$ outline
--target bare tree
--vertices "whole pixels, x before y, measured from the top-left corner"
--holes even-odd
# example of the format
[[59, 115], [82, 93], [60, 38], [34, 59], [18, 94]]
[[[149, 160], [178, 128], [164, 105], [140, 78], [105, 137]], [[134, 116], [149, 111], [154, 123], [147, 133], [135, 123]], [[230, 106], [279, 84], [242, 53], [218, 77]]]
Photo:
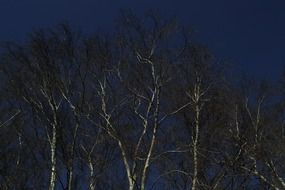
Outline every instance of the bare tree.
[[192, 41], [192, 33], [177, 24], [175, 20], [161, 18], [151, 11], [142, 19], [129, 12], [123, 12], [118, 20], [116, 30], [112, 35], [98, 34], [85, 37], [65, 24], [53, 29], [36, 31], [31, 34], [29, 40], [22, 45], [10, 43], [5, 46], [1, 61], [0, 134], [0, 189], [91, 189], [127, 189], [131, 190], [162, 189], [255, 189], [285, 189], [284, 174], [284, 104], [282, 98], [283, 94], [272, 88], [264, 90], [264, 84], [246, 88], [249, 82], [245, 82], [245, 88], [234, 82], [227, 72], [226, 67], [215, 58], [208, 48]]

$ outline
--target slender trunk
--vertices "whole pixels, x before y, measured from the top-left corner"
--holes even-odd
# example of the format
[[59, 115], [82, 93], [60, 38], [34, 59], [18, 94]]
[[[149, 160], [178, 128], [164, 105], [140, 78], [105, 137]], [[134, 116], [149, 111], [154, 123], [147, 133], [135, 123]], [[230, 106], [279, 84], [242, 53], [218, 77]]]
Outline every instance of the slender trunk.
[[154, 115], [154, 125], [152, 137], [150, 146], [146, 160], [144, 166], [142, 175], [141, 186], [141, 190], [145, 190], [145, 186], [147, 173], [149, 166], [150, 162], [150, 158], [151, 158], [155, 143], [156, 139], [156, 134], [158, 126], [159, 107], [160, 105], [160, 91], [159, 87], [155, 90], [156, 98], [156, 105]]
[[154, 146], [156, 138], [156, 133], [157, 127], [155, 126], [152, 137], [152, 139], [150, 147], [146, 160], [145, 165], [143, 171], [141, 183], [141, 190], [145, 190], [145, 186], [147, 173], [149, 166], [150, 160]]
[[130, 167], [128, 162], [126, 153], [124, 148], [120, 140], [117, 139], [118, 144], [121, 151], [122, 156], [123, 160], [127, 175], [129, 186], [128, 190], [129, 189], [130, 190], [134, 190], [135, 182], [136, 178], [135, 180], [134, 177], [131, 173]]
[[67, 178], [68, 185], [68, 190], [72, 190], [73, 188], [73, 171], [74, 167], [73, 167], [74, 151], [74, 147], [72, 147], [71, 157], [72, 158], [68, 159], [68, 164], [67, 162], [68, 166], [68, 177], [67, 175], [68, 179]]
[[56, 107], [54, 103], [51, 103], [50, 99], [49, 102], [51, 109], [52, 107], [53, 113], [53, 117], [52, 132], [52, 136], [50, 140], [51, 156], [51, 174], [50, 179], [49, 190], [55, 190], [57, 174], [56, 166], [57, 166], [56, 154], [57, 146], [57, 124]]
[[53, 124], [52, 133], [52, 138], [50, 143], [51, 155], [51, 172], [50, 177], [49, 190], [55, 190], [56, 180], [56, 150], [57, 138], [56, 140], [57, 131], [56, 126], [57, 125]]
[[69, 168], [68, 181], [68, 190], [72, 190], [73, 182], [73, 168], [71, 168], [70, 170]]
[[195, 132], [193, 140], [193, 171], [193, 179], [192, 190], [197, 190], [198, 178], [198, 148], [199, 132], [199, 125], [200, 109], [198, 103], [197, 103], [195, 107], [195, 114], [196, 112], [195, 119]]
[[73, 136], [73, 140], [71, 150], [70, 156], [71, 158], [69, 159], [68, 168], [69, 172], [68, 177], [68, 190], [72, 190], [73, 184], [73, 171], [74, 167], [73, 165], [74, 157], [75, 147], [77, 135], [78, 127], [79, 129], [79, 122], [77, 116], [76, 119], [78, 123], [76, 124]]
[[89, 182], [89, 190], [95, 190], [94, 177], [93, 179], [94, 175], [94, 167], [93, 166], [91, 157], [89, 155], [88, 161], [89, 165], [88, 163], [89, 167], [89, 173], [90, 177]]

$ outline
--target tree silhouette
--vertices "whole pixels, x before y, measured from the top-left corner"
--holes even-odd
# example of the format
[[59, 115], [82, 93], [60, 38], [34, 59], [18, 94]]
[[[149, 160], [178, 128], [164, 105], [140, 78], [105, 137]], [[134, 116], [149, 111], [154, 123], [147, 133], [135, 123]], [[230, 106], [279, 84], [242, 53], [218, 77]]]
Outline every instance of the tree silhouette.
[[1, 57], [1, 79], [0, 168], [0, 189], [91, 189], [127, 189], [131, 190], [164, 189], [285, 189], [284, 156], [284, 99], [283, 82], [268, 85], [264, 82], [251, 82], [242, 78], [240, 85], [231, 77], [225, 64], [219, 62], [206, 46], [194, 42], [192, 34], [172, 19], [164, 19], [153, 13], [148, 13], [146, 17], [140, 18], [130, 12], [123, 12], [118, 20], [116, 30], [112, 35], [100, 34], [87, 36], [75, 31], [66, 23], [51, 29], [34, 31], [25, 43], [5, 43]]

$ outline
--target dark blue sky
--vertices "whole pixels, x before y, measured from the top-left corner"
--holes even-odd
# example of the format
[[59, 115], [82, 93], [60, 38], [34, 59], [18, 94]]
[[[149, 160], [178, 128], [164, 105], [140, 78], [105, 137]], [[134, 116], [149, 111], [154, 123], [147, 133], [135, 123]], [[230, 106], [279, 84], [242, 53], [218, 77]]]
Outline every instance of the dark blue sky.
[[255, 75], [270, 78], [280, 74], [283, 68], [285, 61], [285, 0], [0, 0], [0, 21], [1, 25], [0, 34], [0, 41], [19, 40], [25, 39], [26, 35], [34, 29], [41, 27], [48, 27], [53, 26], [62, 21], [67, 21], [84, 31], [89, 32], [95, 31], [99, 28], [102, 30], [110, 29], [120, 9], [130, 8], [141, 14], [145, 11], [151, 9], [157, 10], [166, 15], [176, 15], [181, 22], [195, 28], [197, 32], [197, 38], [212, 49], [219, 58], [228, 60], [241, 70], [246, 70]]

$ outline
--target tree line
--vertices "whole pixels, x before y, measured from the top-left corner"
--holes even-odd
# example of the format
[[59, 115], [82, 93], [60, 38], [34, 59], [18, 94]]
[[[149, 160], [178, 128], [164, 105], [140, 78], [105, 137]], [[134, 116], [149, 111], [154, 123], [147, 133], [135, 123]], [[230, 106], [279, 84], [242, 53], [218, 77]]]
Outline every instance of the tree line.
[[54, 28], [34, 31], [24, 43], [5, 43], [2, 49], [0, 69], [1, 75], [0, 92], [0, 189], [7, 190], [29, 189], [70, 190], [77, 189], [101, 190], [111, 189], [145, 190], [164, 189], [191, 190], [254, 189], [285, 189], [285, 162], [284, 92], [284, 77], [280, 76], [280, 82], [273, 84], [263, 81], [232, 77], [229, 67], [217, 59], [207, 47], [196, 42], [191, 31], [181, 26], [173, 19], [164, 19], [154, 14], [149, 14], [142, 18], [128, 12], [121, 14], [111, 35], [104, 34], [84, 35], [74, 30], [67, 24], [62, 24]]

